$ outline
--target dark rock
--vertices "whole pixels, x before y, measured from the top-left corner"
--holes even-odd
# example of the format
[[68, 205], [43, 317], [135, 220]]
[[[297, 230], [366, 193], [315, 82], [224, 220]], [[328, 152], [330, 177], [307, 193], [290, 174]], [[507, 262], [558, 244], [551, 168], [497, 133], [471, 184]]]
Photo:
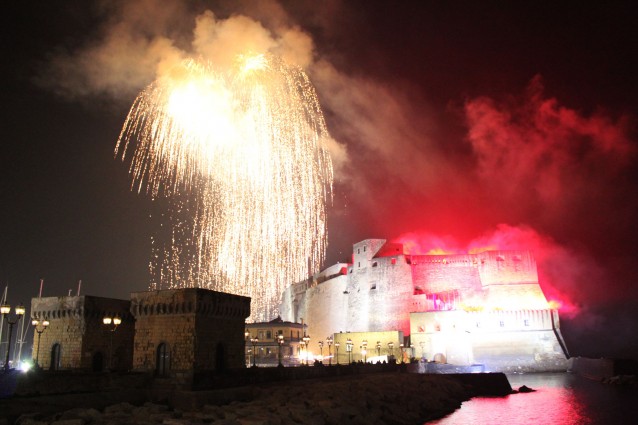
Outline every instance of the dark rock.
[[533, 392], [537, 391], [524, 385], [520, 387], [519, 386], [518, 392], [521, 393], [527, 393]]

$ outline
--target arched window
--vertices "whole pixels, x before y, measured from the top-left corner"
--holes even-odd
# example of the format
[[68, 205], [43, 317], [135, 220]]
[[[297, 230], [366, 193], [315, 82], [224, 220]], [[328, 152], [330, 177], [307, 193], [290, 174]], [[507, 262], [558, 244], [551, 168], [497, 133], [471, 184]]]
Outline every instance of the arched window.
[[156, 353], [156, 374], [159, 376], [166, 376], [170, 368], [170, 354], [166, 343], [162, 343], [158, 345]]
[[93, 353], [92, 358], [92, 371], [95, 372], [103, 372], [104, 370], [104, 357], [102, 352], [98, 351]]
[[51, 352], [50, 366], [50, 370], [59, 370], [60, 368], [61, 356], [61, 347], [59, 343], [55, 343], [52, 347]]
[[224, 371], [226, 368], [226, 360], [225, 351], [224, 347], [222, 343], [218, 343], [216, 347], [215, 358], [215, 370], [218, 371]]

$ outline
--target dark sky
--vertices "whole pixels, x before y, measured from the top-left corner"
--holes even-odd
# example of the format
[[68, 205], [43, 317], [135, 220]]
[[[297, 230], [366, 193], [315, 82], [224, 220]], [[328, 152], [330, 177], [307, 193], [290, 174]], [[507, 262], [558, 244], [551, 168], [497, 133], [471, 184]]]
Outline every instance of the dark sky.
[[64, 295], [82, 279], [83, 293], [127, 298], [129, 292], [147, 289], [153, 204], [148, 197], [132, 192], [126, 165], [114, 159], [113, 150], [126, 114], [137, 92], [151, 82], [165, 57], [167, 39], [181, 52], [190, 52], [196, 17], [209, 8], [220, 21], [246, 15], [277, 36], [290, 29], [296, 40], [310, 40], [311, 57], [303, 64], [316, 87], [331, 135], [341, 147], [333, 152], [336, 166], [335, 194], [329, 222], [328, 263], [348, 259], [354, 242], [371, 237], [407, 241], [423, 250], [441, 248], [454, 252], [482, 246], [535, 249], [544, 292], [564, 305], [563, 329], [574, 354], [638, 356], [638, 267], [636, 263], [638, 170], [636, 128], [638, 84], [637, 15], [630, 1], [585, 5], [581, 2], [380, 2], [373, 1], [201, 2], [96, 2], [78, 1], [11, 3], [2, 15], [2, 112], [3, 146], [0, 187], [0, 284], [9, 284], [9, 301], [26, 303], [37, 294], [41, 277], [45, 279], [44, 295]]

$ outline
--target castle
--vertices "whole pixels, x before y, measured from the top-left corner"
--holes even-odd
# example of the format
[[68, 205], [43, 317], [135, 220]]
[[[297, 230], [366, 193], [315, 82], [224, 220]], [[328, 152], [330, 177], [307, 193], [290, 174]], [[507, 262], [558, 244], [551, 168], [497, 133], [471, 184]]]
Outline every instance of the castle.
[[530, 251], [488, 251], [476, 254], [452, 255], [405, 255], [402, 244], [389, 243], [382, 239], [368, 239], [353, 245], [352, 263], [338, 263], [314, 275], [312, 279], [294, 284], [284, 291], [280, 308], [282, 320], [294, 322], [305, 321], [315, 340], [342, 333], [363, 333], [398, 331], [406, 336], [405, 347], [410, 347], [413, 357], [462, 365], [481, 364], [489, 371], [549, 371], [566, 369], [568, 353], [560, 332], [558, 313], [551, 309], [539, 285], [535, 259]]

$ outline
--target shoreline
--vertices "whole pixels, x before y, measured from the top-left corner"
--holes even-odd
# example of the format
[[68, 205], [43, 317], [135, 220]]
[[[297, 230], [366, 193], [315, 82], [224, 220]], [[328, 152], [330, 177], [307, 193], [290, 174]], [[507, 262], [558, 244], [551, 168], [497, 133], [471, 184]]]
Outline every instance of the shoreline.
[[[10, 410], [4, 422], [8, 425], [47, 425], [62, 420], [76, 420], [72, 423], [55, 425], [148, 424], [186, 425], [195, 424], [221, 424], [230, 425], [259, 424], [263, 425], [306, 424], [324, 425], [333, 424], [419, 424], [440, 418], [458, 409], [462, 402], [479, 395], [503, 395], [512, 389], [504, 374], [432, 375], [390, 372], [373, 374], [308, 379], [285, 382], [262, 383], [249, 386], [203, 391], [175, 391], [160, 403], [152, 398], [149, 390], [129, 390], [129, 394], [118, 393], [132, 402], [116, 402], [108, 397], [109, 393], [69, 394], [56, 396], [18, 397], [2, 401], [0, 408]], [[75, 408], [66, 408], [76, 400]]]

